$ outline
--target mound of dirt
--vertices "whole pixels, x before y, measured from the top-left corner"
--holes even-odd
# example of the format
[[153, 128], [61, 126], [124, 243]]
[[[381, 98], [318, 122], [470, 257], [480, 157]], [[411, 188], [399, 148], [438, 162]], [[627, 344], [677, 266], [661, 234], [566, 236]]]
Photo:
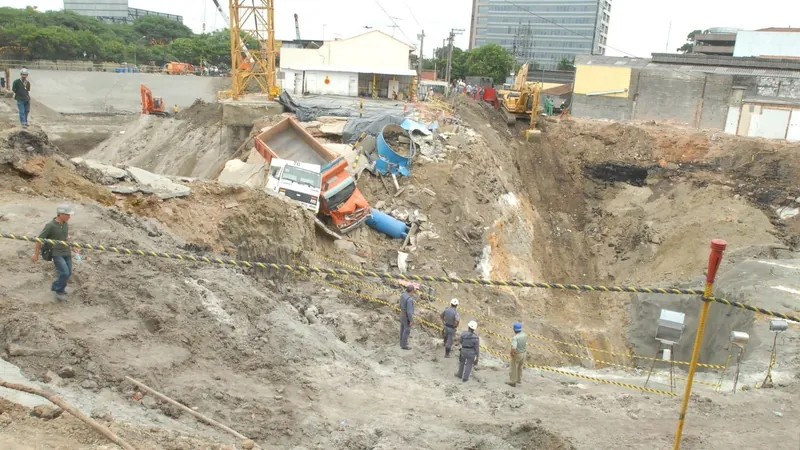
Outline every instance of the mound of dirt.
[[139, 116], [120, 133], [116, 133], [86, 154], [86, 158], [112, 164], [132, 165], [158, 174], [211, 179], [215, 177], [219, 168], [233, 156], [240, 144], [248, 138], [252, 127], [230, 126], [224, 125], [222, 121], [222, 107], [219, 103], [209, 104], [202, 103], [194, 105], [179, 113], [177, 118], [164, 118], [148, 115]]

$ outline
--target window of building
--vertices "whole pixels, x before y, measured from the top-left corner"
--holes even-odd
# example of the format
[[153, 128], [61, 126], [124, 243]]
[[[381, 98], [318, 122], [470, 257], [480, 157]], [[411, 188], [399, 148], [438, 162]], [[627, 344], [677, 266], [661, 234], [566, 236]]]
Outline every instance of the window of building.
[[477, 24], [487, 24], [488, 20], [488, 17], [478, 17], [477, 20]]

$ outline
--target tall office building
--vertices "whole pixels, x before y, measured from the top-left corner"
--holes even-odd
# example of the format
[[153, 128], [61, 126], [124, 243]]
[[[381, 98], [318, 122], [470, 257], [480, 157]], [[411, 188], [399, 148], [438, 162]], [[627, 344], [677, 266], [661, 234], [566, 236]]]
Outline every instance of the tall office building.
[[126, 24], [131, 23], [140, 17], [147, 15], [155, 15], [167, 18], [182, 23], [183, 17], [179, 15], [169, 14], [135, 8], [130, 7], [127, 0], [64, 0], [64, 10], [74, 12], [81, 15], [95, 17], [107, 23], [115, 23]]
[[562, 58], [572, 59], [577, 54], [605, 55], [612, 0], [473, 0], [472, 19], [470, 34], [470, 49], [490, 43], [496, 43], [510, 51], [521, 64], [527, 62], [537, 69], [556, 69]]

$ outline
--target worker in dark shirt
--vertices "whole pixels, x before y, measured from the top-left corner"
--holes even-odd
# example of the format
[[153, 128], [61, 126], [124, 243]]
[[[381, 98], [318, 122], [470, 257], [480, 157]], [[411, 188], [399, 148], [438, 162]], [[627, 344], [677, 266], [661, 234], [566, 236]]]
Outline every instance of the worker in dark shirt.
[[14, 81], [12, 87], [12, 91], [18, 107], [20, 122], [23, 128], [28, 128], [28, 118], [30, 111], [30, 83], [27, 79], [28, 75], [28, 70], [24, 67], [20, 72], [20, 78]]
[[57, 300], [66, 300], [67, 296], [66, 287], [69, 280], [72, 274], [72, 252], [77, 252], [77, 248], [72, 249], [63, 243], [68, 241], [69, 237], [69, 227], [68, 223], [73, 213], [72, 209], [69, 205], [63, 204], [58, 206], [57, 211], [57, 216], [45, 226], [39, 237], [42, 240], [49, 240], [57, 242], [36, 243], [34, 253], [31, 259], [35, 264], [39, 259], [42, 254], [42, 246], [45, 245], [49, 246], [49, 256], [52, 260], [56, 269], [58, 275], [56, 280], [51, 284], [51, 290], [55, 293]]

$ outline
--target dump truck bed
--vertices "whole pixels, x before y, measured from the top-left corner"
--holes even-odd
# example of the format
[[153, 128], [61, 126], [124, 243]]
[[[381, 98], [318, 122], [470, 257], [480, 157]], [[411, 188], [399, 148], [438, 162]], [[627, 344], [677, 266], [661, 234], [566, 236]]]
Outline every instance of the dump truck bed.
[[263, 153], [271, 152], [273, 156], [283, 159], [323, 166], [338, 157], [324, 146], [312, 136], [297, 122], [291, 118], [287, 118], [260, 134], [256, 137], [257, 143], [257, 150], [268, 160], [272, 159]]

